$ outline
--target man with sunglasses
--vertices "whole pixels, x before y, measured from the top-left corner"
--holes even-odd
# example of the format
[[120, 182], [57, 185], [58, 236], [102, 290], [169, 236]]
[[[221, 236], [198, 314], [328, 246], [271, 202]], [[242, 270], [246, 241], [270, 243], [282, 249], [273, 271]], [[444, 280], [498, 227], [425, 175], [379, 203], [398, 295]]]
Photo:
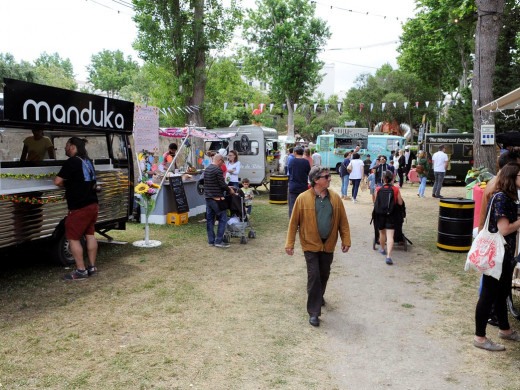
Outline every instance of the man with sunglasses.
[[341, 249], [343, 253], [347, 253], [351, 245], [349, 226], [347, 217], [343, 203], [339, 195], [335, 192], [329, 189], [331, 177], [328, 167], [314, 166], [309, 173], [311, 188], [299, 195], [295, 202], [288, 229], [285, 250], [288, 255], [294, 255], [294, 248], [296, 231], [299, 230], [300, 243], [302, 247], [307, 265], [307, 290], [308, 294], [307, 305], [307, 310], [310, 317], [309, 322], [312, 326], [319, 326], [321, 313], [321, 307], [325, 305], [324, 295], [329, 277], [334, 251], [339, 235], [341, 239]]

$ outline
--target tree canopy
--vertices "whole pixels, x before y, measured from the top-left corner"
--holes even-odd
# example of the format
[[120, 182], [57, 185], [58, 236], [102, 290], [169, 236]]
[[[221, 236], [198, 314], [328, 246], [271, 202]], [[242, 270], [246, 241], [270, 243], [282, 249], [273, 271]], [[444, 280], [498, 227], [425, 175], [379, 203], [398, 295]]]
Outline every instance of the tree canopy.
[[[176, 87], [176, 94], [182, 106], [202, 106], [204, 102], [205, 91], [207, 79], [206, 72], [206, 62], [210, 50], [219, 50], [231, 41], [233, 31], [241, 16], [240, 10], [235, 0], [230, 0], [230, 8], [225, 8], [220, 0], [194, 0], [190, 1], [172, 0], [133, 0], [136, 13], [134, 19], [138, 28], [138, 35], [134, 45], [140, 56], [146, 62], [151, 62], [159, 65], [171, 71], [171, 84]], [[204, 118], [201, 110], [195, 110], [188, 116], [191, 121], [203, 127]]]
[[315, 3], [304, 0], [259, 0], [255, 9], [248, 10], [248, 18], [245, 19], [243, 35], [249, 44], [242, 51], [242, 58], [244, 62], [246, 73], [269, 84], [271, 94], [276, 101], [286, 101], [288, 112], [288, 134], [294, 136], [294, 129], [293, 108], [295, 104], [312, 95], [323, 77], [319, 74], [324, 64], [318, 59], [318, 54], [323, 48], [330, 35], [326, 22], [314, 16]]
[[119, 50], [114, 51], [104, 50], [91, 57], [91, 63], [87, 68], [89, 73], [88, 80], [96, 89], [106, 92], [108, 97], [114, 97], [125, 86], [131, 83], [133, 79], [139, 71], [139, 65], [129, 56], [125, 59], [123, 52]]

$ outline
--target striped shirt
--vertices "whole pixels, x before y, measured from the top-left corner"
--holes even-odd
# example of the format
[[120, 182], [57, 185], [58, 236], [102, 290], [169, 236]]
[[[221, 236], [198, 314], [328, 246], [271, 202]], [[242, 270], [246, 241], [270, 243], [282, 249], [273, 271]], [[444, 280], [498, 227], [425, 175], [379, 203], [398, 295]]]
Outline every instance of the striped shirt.
[[215, 198], [224, 196], [224, 192], [230, 193], [230, 188], [227, 186], [223, 176], [222, 170], [219, 166], [214, 164], [210, 164], [204, 171], [204, 194], [205, 198]]

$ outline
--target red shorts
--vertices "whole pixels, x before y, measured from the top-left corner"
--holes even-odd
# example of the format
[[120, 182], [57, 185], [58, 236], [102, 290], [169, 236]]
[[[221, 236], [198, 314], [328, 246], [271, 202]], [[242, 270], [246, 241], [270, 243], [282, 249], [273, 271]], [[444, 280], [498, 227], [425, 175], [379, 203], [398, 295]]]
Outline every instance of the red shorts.
[[80, 240], [85, 235], [94, 235], [95, 231], [95, 224], [97, 220], [99, 208], [98, 203], [93, 203], [83, 208], [74, 210], [69, 210], [65, 223], [65, 235], [67, 239]]

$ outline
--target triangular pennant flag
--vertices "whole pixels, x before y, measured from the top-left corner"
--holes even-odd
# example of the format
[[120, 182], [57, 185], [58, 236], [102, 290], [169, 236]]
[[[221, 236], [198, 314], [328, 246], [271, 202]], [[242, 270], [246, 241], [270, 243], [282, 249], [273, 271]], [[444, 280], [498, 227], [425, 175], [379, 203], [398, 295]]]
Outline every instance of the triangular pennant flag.
[[452, 101], [454, 100], [450, 101], [450, 106], [453, 106], [454, 105], [454, 101]]
[[428, 109], [429, 103], [429, 101], [426, 101], [425, 104]]
[[274, 106], [274, 105], [272, 102], [270, 105], [270, 114], [272, 110]]
[[415, 103], [415, 107], [418, 108], [419, 107], [419, 103], [417, 100]]
[[298, 106], [299, 105], [295, 103], [294, 106], [294, 112], [296, 112]]
[[359, 107], [359, 112], [361, 112], [364, 105], [362, 102]]
[[474, 101], [474, 105], [477, 105], [478, 100], [475, 99]]
[[408, 102], [404, 102], [404, 108], [407, 109]]
[[337, 104], [338, 112], [341, 112], [341, 103], [339, 103]]
[[227, 108], [228, 103], [224, 103], [224, 112]]
[[328, 111], [328, 109], [329, 105], [327, 104], [325, 104], [325, 108], [326, 114]]
[[461, 101], [464, 105], [465, 103], [465, 99], [462, 99]]
[[247, 110], [248, 108], [248, 103], [244, 103], [244, 106]]
[[384, 111], [386, 104], [387, 103], [382, 103], [382, 111]]
[[301, 108], [301, 112], [303, 112], [305, 110], [306, 106], [306, 104], [303, 104]]
[[391, 103], [393, 104], [394, 108], [396, 108], [396, 102]]
[[250, 103], [250, 106], [251, 110], [254, 110], [254, 104], [252, 103]]
[[181, 107], [177, 107], [178, 111], [182, 113], [184, 111]]
[[314, 113], [316, 113], [317, 105], [319, 104], [315, 103], [314, 103], [313, 107], [314, 105]]
[[266, 104], [262, 103], [260, 105], [260, 109], [263, 113], [263, 110], [265, 105]]
[[437, 101], [438, 108], [440, 108], [441, 104], [441, 101]]
[[159, 109], [161, 113], [165, 116], [168, 116], [167, 113], [166, 109], [162, 108]]
[[374, 104], [372, 103], [370, 103], [370, 112], [372, 112]]
[[287, 104], [283, 103], [283, 111], [285, 111], [286, 105]]
[[[173, 116], [173, 114], [170, 107], [167, 108], [167, 109], [171, 116]], [[174, 108], [173, 108], [174, 110], [176, 109]]]

